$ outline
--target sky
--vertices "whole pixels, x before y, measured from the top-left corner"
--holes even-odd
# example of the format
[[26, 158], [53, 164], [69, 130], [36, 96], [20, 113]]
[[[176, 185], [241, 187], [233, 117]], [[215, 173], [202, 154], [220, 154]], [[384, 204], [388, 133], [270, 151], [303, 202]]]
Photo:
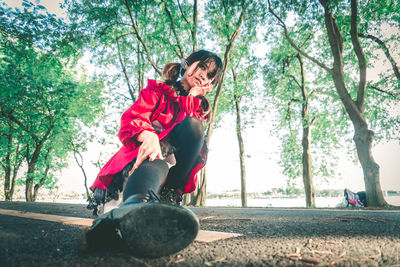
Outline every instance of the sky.
[[[254, 128], [248, 129], [244, 132], [246, 154], [251, 156], [246, 158], [247, 184], [247, 192], [263, 192], [274, 188], [285, 187], [286, 181], [277, 162], [279, 158], [279, 137], [269, 135], [272, 128], [272, 120], [266, 116], [262, 121], [256, 123]], [[226, 116], [224, 127], [215, 129], [211, 140], [207, 171], [208, 176], [207, 187], [207, 192], [220, 192], [240, 189], [240, 171], [238, 155], [238, 149], [233, 116]], [[385, 144], [374, 144], [373, 154], [376, 161], [380, 166], [381, 185], [383, 190], [400, 190], [400, 144], [393, 142]], [[317, 188], [328, 188], [341, 189], [348, 188], [354, 191], [364, 190], [363, 175], [359, 162], [355, 164], [347, 159], [342, 157], [337, 165], [341, 172], [328, 186], [323, 182], [321, 177], [313, 177]], [[64, 170], [60, 176], [59, 183], [60, 189], [65, 192], [72, 191], [83, 193], [83, 176], [72, 156], [69, 160], [69, 167]], [[87, 173], [89, 187], [94, 180], [99, 170], [89, 162], [95, 161], [101, 150], [119, 150], [115, 147], [109, 148], [100, 147], [98, 144], [90, 143], [87, 151], [84, 155], [85, 161], [85, 169]], [[62, 14], [57, 0], [43, 0], [39, 3], [46, 7], [50, 13]], [[14, 7], [21, 5], [22, 0], [6, 0], [7, 5]], [[395, 112], [400, 113], [400, 104], [395, 108]], [[340, 150], [337, 155], [342, 155]], [[89, 70], [92, 66], [86, 66]]]

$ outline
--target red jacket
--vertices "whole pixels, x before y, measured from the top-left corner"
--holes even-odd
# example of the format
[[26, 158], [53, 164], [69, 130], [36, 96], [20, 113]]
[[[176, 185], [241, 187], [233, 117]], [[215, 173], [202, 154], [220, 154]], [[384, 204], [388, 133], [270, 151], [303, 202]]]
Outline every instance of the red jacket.
[[[124, 112], [121, 118], [121, 127], [118, 136], [123, 145], [120, 149], [103, 167], [91, 187], [92, 190], [97, 187], [105, 190], [112, 180], [115, 174], [119, 172], [137, 156], [140, 143], [136, 141], [136, 136], [144, 130], [147, 130], [155, 133], [159, 136], [160, 142], [164, 140], [175, 125], [179, 123], [185, 118], [190, 116], [198, 118], [203, 121], [205, 118], [201, 116], [201, 99], [193, 96], [177, 96], [175, 92], [169, 86], [162, 82], [158, 82], [154, 80], [148, 80], [148, 84], [146, 88], [141, 90], [139, 98], [128, 110]], [[185, 188], [184, 193], [190, 193], [196, 189], [197, 179], [197, 172], [204, 167], [207, 154], [203, 148], [199, 156], [199, 160], [193, 169], [187, 181]], [[152, 122], [158, 120], [165, 130], [157, 133], [152, 126]]]

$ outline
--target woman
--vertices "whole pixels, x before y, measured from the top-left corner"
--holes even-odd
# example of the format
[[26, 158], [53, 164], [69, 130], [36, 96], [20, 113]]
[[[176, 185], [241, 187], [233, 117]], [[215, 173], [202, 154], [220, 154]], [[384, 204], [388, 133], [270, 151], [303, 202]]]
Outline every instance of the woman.
[[197, 173], [205, 164], [207, 153], [202, 122], [208, 119], [210, 105], [204, 95], [211, 91], [214, 84], [218, 81], [222, 67], [221, 59], [212, 52], [201, 50], [192, 54], [180, 63], [169, 63], [163, 69], [164, 83], [149, 79], [147, 87], [140, 92], [139, 98], [121, 117], [121, 128], [118, 135], [123, 145], [119, 151], [112, 157], [102, 169], [91, 188], [94, 192], [95, 200], [89, 206], [100, 214], [109, 211], [95, 220], [86, 237], [89, 248], [98, 248], [123, 246], [136, 256], [149, 257], [158, 257], [177, 252], [191, 243], [197, 235], [199, 226], [197, 217], [188, 209], [181, 207], [182, 194], [194, 191], [196, 187]]

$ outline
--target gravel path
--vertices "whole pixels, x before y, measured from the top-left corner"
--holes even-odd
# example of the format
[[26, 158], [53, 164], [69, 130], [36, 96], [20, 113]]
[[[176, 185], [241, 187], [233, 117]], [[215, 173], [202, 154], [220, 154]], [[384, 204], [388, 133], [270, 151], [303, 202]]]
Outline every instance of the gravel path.
[[[244, 236], [208, 243], [196, 242], [177, 254], [157, 259], [138, 259], [121, 252], [97, 253], [81, 254], [76, 251], [74, 241], [86, 227], [78, 227], [52, 222], [0, 215], [0, 266], [155, 266], [327, 266], [400, 266], [400, 210], [394, 210], [282, 209], [274, 208], [190, 208], [200, 217], [201, 229], [239, 233], [243, 232]], [[91, 212], [85, 209], [85, 205], [69, 204], [10, 202], [0, 202], [0, 208], [56, 215], [91, 218]]]

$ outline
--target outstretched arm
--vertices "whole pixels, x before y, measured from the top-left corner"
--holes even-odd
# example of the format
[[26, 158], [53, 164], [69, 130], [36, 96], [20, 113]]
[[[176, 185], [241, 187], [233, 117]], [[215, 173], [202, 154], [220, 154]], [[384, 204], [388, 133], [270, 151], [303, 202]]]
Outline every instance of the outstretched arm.
[[118, 135], [122, 143], [127, 146], [131, 145], [133, 143], [140, 143], [138, 154], [133, 169], [136, 169], [147, 157], [152, 161], [157, 158], [161, 159], [162, 157], [161, 151], [159, 143], [159, 138], [157, 133], [152, 126], [151, 121], [151, 117], [159, 102], [159, 94], [153, 90], [149, 89], [143, 89], [141, 92], [138, 100], [126, 111], [124, 113], [121, 118], [121, 128]]

